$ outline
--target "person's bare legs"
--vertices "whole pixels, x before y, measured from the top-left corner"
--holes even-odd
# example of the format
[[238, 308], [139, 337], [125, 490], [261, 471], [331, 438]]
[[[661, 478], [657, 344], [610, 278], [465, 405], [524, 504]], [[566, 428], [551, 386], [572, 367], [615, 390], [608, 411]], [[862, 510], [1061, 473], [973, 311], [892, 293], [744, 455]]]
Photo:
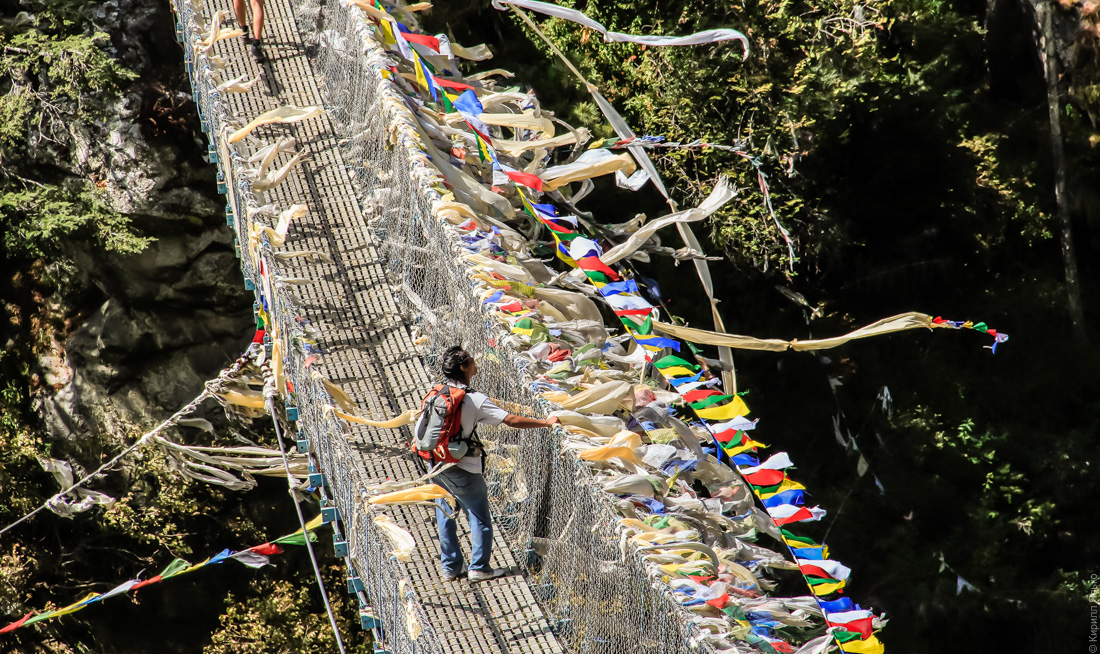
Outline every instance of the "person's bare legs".
[[[257, 40], [261, 40], [264, 21], [264, 0], [250, 0], [253, 17], [253, 38]], [[239, 3], [243, 10], [244, 0], [235, 0], [235, 7]]]
[[234, 0], [233, 5], [236, 18], [239, 27], [244, 30], [247, 37], [248, 25], [246, 9], [246, 0]]

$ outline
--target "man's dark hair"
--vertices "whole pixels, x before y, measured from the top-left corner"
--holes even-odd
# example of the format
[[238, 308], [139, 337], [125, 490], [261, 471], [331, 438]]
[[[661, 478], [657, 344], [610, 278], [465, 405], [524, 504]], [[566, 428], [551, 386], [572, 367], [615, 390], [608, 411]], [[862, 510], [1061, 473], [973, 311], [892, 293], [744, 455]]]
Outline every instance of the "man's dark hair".
[[448, 378], [458, 381], [464, 381], [464, 374], [461, 368], [471, 357], [461, 346], [452, 346], [443, 353], [441, 360], [441, 366], [443, 374]]

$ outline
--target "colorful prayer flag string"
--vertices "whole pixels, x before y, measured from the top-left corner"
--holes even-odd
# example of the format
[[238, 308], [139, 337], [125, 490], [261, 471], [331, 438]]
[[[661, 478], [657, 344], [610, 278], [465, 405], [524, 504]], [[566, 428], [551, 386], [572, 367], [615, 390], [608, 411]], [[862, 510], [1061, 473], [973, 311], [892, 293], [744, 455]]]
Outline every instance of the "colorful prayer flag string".
[[307, 533], [310, 541], [316, 541], [315, 531], [322, 523], [322, 518], [319, 516], [307, 523], [305, 532], [301, 529], [280, 538], [240, 551], [224, 550], [197, 564], [192, 564], [180, 558], [174, 559], [157, 575], [146, 580], [134, 579], [129, 580], [104, 593], [92, 593], [73, 603], [61, 608], [37, 613], [29, 612], [20, 619], [0, 629], [0, 634], [5, 634], [36, 623], [76, 612], [88, 606], [105, 600], [109, 598], [135, 592], [147, 586], [209, 566], [233, 560], [252, 568], [260, 568], [268, 563], [268, 557], [282, 553], [282, 546], [302, 546], [306, 544]]

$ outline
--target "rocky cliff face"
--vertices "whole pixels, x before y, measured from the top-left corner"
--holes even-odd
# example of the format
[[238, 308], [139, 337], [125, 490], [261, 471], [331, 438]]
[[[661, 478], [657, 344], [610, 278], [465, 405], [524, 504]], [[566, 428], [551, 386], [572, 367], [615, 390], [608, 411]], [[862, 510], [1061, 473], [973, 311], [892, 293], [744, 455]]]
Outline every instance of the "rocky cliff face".
[[41, 150], [35, 165], [53, 168], [52, 175], [95, 183], [109, 207], [129, 217], [137, 231], [156, 240], [138, 255], [104, 254], [103, 249], [75, 244], [67, 254], [73, 263], [56, 271], [61, 290], [43, 300], [48, 322], [54, 326], [42, 356], [37, 407], [52, 436], [74, 439], [89, 431], [155, 423], [199, 393], [204, 382], [239, 355], [250, 334], [252, 296], [244, 290], [230, 232], [224, 222], [224, 199], [216, 193], [215, 168], [201, 158], [205, 147], [187, 85], [168, 2], [119, 0], [90, 7], [90, 22], [111, 36], [112, 54], [138, 77], [109, 108], [104, 121], [70, 123], [66, 132], [53, 134], [54, 142]]

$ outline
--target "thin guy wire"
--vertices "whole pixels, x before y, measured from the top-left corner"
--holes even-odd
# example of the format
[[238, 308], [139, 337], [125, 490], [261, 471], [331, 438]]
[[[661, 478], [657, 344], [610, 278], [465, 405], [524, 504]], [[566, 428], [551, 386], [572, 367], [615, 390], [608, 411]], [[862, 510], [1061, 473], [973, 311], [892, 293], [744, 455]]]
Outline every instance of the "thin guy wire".
[[299, 500], [295, 492], [294, 477], [291, 473], [285, 449], [280, 426], [275, 412], [274, 399], [275, 394], [274, 377], [270, 369], [270, 361], [264, 364], [265, 385], [264, 389], [265, 403], [272, 419], [288, 483], [288, 492], [292, 499], [301, 528], [306, 537], [305, 543], [329, 621], [334, 633], [340, 653], [346, 654], [344, 646], [328, 597], [314, 551], [309, 536]]

